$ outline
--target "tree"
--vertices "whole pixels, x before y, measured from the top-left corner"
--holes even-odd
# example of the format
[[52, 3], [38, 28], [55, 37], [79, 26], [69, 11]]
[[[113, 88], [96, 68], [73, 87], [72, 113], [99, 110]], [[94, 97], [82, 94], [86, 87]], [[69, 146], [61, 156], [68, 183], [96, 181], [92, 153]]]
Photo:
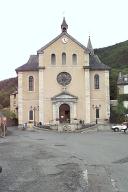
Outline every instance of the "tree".
[[16, 114], [8, 109], [4, 109], [3, 111], [2, 109], [2, 113], [9, 119], [16, 119]]
[[118, 103], [116, 107], [114, 108], [111, 107], [110, 111], [111, 109], [110, 122], [113, 123], [120, 123], [124, 122], [126, 118], [125, 115], [127, 113], [127, 109], [124, 107], [122, 98], [118, 96]]

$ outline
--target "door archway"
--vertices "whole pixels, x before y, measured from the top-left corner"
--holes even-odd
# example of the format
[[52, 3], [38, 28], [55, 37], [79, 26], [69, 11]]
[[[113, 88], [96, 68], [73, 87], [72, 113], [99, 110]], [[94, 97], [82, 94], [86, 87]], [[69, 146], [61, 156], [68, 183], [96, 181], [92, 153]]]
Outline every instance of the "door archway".
[[61, 104], [59, 108], [59, 119], [60, 123], [65, 123], [66, 122], [70, 123], [70, 106], [67, 104]]

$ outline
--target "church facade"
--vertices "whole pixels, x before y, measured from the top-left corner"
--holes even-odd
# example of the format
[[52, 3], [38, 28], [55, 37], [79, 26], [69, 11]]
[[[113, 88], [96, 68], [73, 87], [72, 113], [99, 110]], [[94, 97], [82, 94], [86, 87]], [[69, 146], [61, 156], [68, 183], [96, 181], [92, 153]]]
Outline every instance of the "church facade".
[[64, 17], [61, 27], [61, 33], [51, 41], [47, 44], [38, 50], [36, 55], [31, 55], [27, 63], [17, 68], [16, 70], [18, 77], [18, 116], [19, 124], [22, 124], [26, 122], [40, 122], [43, 124], [53, 123], [54, 124], [60, 124], [66, 122], [72, 123], [75, 121], [81, 121], [85, 123], [91, 123], [96, 121], [103, 122], [109, 118], [110, 114], [110, 107], [109, 84], [109, 67], [102, 63], [98, 57], [94, 52], [91, 42], [90, 37], [89, 38], [87, 48], [79, 42], [67, 32], [68, 26]]

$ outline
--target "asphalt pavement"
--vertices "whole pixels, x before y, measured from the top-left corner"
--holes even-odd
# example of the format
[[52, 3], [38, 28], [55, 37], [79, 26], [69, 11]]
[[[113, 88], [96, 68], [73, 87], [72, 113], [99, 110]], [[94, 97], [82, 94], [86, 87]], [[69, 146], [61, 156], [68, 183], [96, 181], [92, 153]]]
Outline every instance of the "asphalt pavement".
[[128, 192], [128, 149], [128, 133], [124, 134], [123, 132], [113, 132], [107, 128], [104, 132], [102, 128], [99, 129], [87, 130], [77, 133], [60, 133], [56, 131], [42, 130], [28, 130], [24, 131], [16, 127], [8, 128], [8, 135], [4, 138], [0, 138], [0, 166], [2, 166], [2, 171], [0, 174], [0, 192]]

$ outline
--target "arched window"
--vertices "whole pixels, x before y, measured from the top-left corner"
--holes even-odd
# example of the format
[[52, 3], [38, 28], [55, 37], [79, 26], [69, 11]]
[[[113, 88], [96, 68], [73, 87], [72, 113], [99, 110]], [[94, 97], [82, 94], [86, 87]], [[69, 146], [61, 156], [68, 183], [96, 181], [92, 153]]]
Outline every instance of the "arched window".
[[96, 108], [96, 118], [99, 118], [99, 108]]
[[65, 65], [66, 63], [66, 53], [62, 53], [62, 64]]
[[97, 73], [94, 77], [94, 85], [95, 89], [99, 89], [99, 75]]
[[56, 64], [56, 55], [55, 54], [51, 54], [51, 64], [54, 65]]
[[34, 80], [33, 76], [29, 76], [29, 91], [33, 91], [34, 89]]
[[33, 110], [30, 110], [29, 113], [29, 120], [32, 121], [33, 119]]
[[72, 64], [75, 65], [77, 64], [77, 56], [78, 55], [74, 54], [72, 56]]

